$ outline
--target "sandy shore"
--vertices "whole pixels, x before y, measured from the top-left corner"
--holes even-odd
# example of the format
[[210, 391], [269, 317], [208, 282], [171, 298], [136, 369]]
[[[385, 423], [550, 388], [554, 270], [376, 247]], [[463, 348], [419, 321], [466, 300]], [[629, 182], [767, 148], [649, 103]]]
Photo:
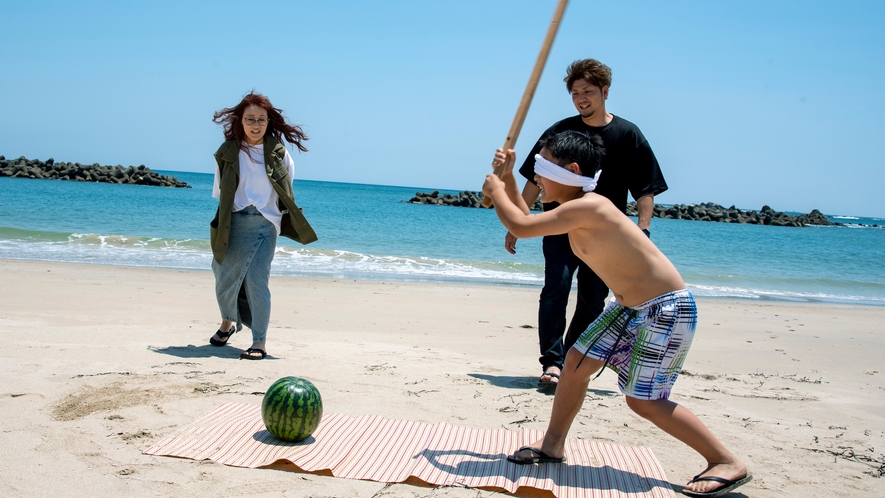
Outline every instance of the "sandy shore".
[[[206, 343], [218, 324], [211, 273], [0, 260], [0, 331], [5, 343], [0, 355], [0, 480], [4, 496], [155, 496], [480, 497], [505, 495], [483, 490], [375, 483], [275, 470], [232, 468], [213, 463], [143, 455], [140, 450], [227, 400], [260, 404], [261, 394], [275, 379], [289, 374], [308, 378], [321, 389], [326, 412], [449, 423], [481, 428], [545, 428], [553, 396], [535, 389], [538, 374], [536, 325], [537, 290], [520, 288], [271, 278], [274, 305], [268, 347], [271, 358], [258, 362], [239, 361], [238, 354], [251, 343], [248, 330], [233, 337], [229, 346], [215, 349]], [[672, 399], [693, 409], [724, 442], [745, 458], [756, 478], [733, 497], [881, 496], [885, 466], [885, 387], [882, 354], [885, 349], [885, 308], [851, 306], [700, 300], [700, 327]], [[570, 436], [652, 448], [674, 485], [680, 485], [704, 467], [701, 458], [629, 411], [617, 391], [616, 376], [608, 371], [593, 383]]]

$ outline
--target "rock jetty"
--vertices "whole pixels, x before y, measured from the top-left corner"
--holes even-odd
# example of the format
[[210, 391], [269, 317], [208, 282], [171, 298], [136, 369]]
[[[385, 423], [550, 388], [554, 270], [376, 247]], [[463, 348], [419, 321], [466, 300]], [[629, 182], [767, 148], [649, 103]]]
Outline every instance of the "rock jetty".
[[[429, 193], [416, 192], [415, 196], [407, 202], [418, 204], [430, 204], [452, 206], [482, 208], [482, 203], [484, 196], [483, 192], [467, 191], [462, 191], [457, 195], [447, 194], [441, 194], [437, 189]], [[530, 209], [538, 211], [542, 210], [541, 200], [537, 200]]]
[[[803, 227], [808, 225], [839, 226], [844, 224], [830, 221], [816, 208], [809, 213], [795, 216], [776, 211], [767, 205], [763, 206], [758, 212], [754, 210], [742, 210], [732, 206], [727, 208], [717, 204], [708, 202], [699, 204], [665, 206], [660, 204], [655, 204], [652, 217], [659, 218], [745, 224], [753, 224], [792, 227]], [[456, 195], [442, 194], [437, 190], [427, 193], [417, 192], [408, 203], [482, 208], [483, 192], [461, 191]], [[627, 208], [627, 215], [637, 216], [636, 206], [635, 202], [629, 202]], [[538, 199], [530, 209], [537, 211], [543, 209]]]
[[112, 166], [102, 166], [97, 163], [90, 165], [84, 165], [80, 163], [58, 162], [51, 158], [44, 161], [37, 159], [28, 159], [23, 156], [16, 159], [7, 160], [4, 156], [0, 155], [0, 177], [17, 177], [39, 179], [51, 179], [143, 185], [167, 187], [192, 188], [185, 182], [179, 181], [176, 177], [161, 175], [152, 171], [144, 165], [123, 167], [122, 165]]
[[[831, 221], [817, 209], [813, 209], [810, 213], [793, 216], [782, 212], [776, 211], [767, 205], [763, 206], [758, 212], [754, 210], [742, 210], [733, 206], [726, 208], [720, 205], [711, 202], [706, 203], [685, 205], [681, 204], [666, 206], [655, 204], [652, 217], [670, 219], [686, 219], [690, 220], [745, 224], [752, 224], [793, 227], [803, 227], [807, 225], [826, 226], [841, 226], [843, 223], [836, 223]], [[626, 213], [631, 216], [637, 215], [635, 202], [629, 202]]]

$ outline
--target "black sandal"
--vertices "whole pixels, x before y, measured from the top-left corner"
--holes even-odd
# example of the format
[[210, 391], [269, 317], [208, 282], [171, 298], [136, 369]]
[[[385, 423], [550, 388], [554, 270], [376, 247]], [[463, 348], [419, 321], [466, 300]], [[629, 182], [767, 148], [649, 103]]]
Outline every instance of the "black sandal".
[[[267, 354], [264, 350], [257, 348], [250, 348], [240, 354], [240, 359], [257, 360], [261, 360], [265, 358]], [[251, 354], [257, 354], [261, 356], [254, 356]]]
[[549, 380], [551, 381], [541, 381], [539, 378], [538, 387], [541, 388], [556, 388], [561, 375], [555, 373], [547, 372], [548, 368], [555, 367], [560, 368], [560, 372], [563, 368], [556, 365], [550, 365], [544, 367], [541, 377], [548, 376], [557, 381]]
[[230, 336], [236, 333], [236, 326], [232, 325], [230, 330], [227, 332], [223, 332], [219, 329], [216, 333], [221, 340], [214, 339], [214, 336], [210, 338], [209, 343], [214, 346], [225, 346], [229, 340]]

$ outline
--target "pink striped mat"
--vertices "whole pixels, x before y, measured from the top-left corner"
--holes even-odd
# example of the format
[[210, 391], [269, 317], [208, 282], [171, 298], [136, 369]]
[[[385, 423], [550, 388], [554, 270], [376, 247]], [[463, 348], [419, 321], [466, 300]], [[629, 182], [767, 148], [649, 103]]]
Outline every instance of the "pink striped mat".
[[254, 468], [270, 465], [280, 461], [289, 462], [306, 472], [331, 471], [332, 476], [389, 483], [406, 481], [411, 476], [432, 485], [445, 486], [455, 485], [516, 493], [522, 487], [551, 491], [556, 497], [675, 497], [662, 468], [649, 448], [617, 446], [598, 442], [570, 439], [566, 448], [567, 464], [516, 465], [507, 461], [505, 456], [520, 446], [536, 441], [543, 434], [536, 430], [475, 429], [442, 423], [432, 424], [370, 416], [353, 417], [339, 414], [325, 414], [319, 427], [311, 437], [300, 443], [287, 443], [274, 438], [264, 428], [258, 405], [228, 402], [221, 405], [184, 428], [166, 437], [143, 452], [149, 455], [160, 455], [213, 461], [232, 466]]

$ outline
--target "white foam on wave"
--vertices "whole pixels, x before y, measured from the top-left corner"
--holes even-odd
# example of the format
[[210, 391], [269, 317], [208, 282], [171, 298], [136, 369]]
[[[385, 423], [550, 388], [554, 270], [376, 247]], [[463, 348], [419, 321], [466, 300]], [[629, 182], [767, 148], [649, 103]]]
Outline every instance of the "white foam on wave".
[[807, 224], [806, 227], [824, 229], [831, 229], [835, 230], [844, 229], [872, 229], [876, 230], [878, 229], [885, 228], [880, 224], [875, 224], [879, 226], [870, 226], [873, 224], [869, 224], [847, 223], [847, 222], [840, 225], [823, 225]]
[[506, 283], [532, 285], [539, 285], [543, 283], [543, 276], [538, 272], [511, 270], [498, 263], [474, 262], [455, 262], [437, 258], [369, 255], [349, 251], [278, 247], [273, 265], [274, 272], [285, 274], [309, 274], [341, 277], [354, 276], [362, 278], [381, 278], [475, 281], [494, 283]]
[[885, 298], [844, 294], [836, 294], [821, 292], [803, 292], [768, 290], [725, 286], [699, 285], [686, 282], [687, 287], [698, 297], [724, 297], [748, 299], [773, 300], [800, 302], [824, 302], [847, 303], [863, 303], [881, 305], [885, 305]]
[[134, 237], [123, 235], [108, 235], [88, 233], [83, 234], [79, 233], [73, 233], [67, 237], [67, 242], [74, 244], [91, 245], [97, 245], [103, 247], [111, 246], [123, 248], [151, 248], [155, 249], [170, 248], [185, 248], [185, 246], [193, 246], [207, 248], [209, 247], [208, 241], [203, 241], [195, 239], [170, 239], [155, 237]]
[[123, 236], [114, 236], [90, 234], [73, 234], [65, 241], [24, 242], [8, 239], [0, 239], [0, 258], [130, 266], [153, 268], [198, 269], [209, 269], [212, 254], [198, 247], [203, 244], [187, 246], [185, 241], [165, 241], [161, 239], [141, 239]]
[[[306, 276], [347, 279], [458, 282], [487, 284], [524, 285], [540, 288], [543, 284], [543, 267], [539, 265], [514, 266], [510, 263], [479, 261], [455, 261], [426, 257], [382, 256], [339, 250], [327, 250], [278, 246], [271, 271], [276, 275]], [[69, 240], [30, 242], [14, 239], [0, 239], [0, 258], [130, 266], [136, 267], [182, 269], [207, 271], [211, 269], [212, 256], [207, 243], [193, 244], [168, 243], [159, 239], [143, 239], [143, 243], [134, 244], [125, 242], [126, 237], [88, 236], [72, 236]], [[720, 285], [703, 277], [704, 284], [686, 283], [698, 297], [716, 297], [805, 302], [830, 302], [885, 305], [885, 297], [866, 296], [830, 290], [821, 292], [791, 291], [761, 289], [751, 285]], [[732, 279], [721, 274], [718, 278]], [[871, 294], [879, 295], [874, 289]]]
[[856, 224], [846, 223], [843, 228], [854, 229], [879, 229], [883, 227], [873, 227], [869, 225], [860, 224]]
[[[543, 283], [542, 269], [512, 269], [507, 264], [483, 262], [454, 262], [441, 259], [418, 257], [377, 256], [337, 250], [322, 250], [277, 246], [271, 273], [281, 275], [299, 275], [338, 278], [449, 281], [536, 286]], [[172, 241], [146, 238], [135, 242], [128, 237], [87, 234], [74, 234], [66, 241], [44, 242], [26, 242], [0, 238], [0, 258], [130, 266], [138, 267], [207, 270], [211, 268], [212, 255], [207, 244], [189, 244], [185, 241]]]

